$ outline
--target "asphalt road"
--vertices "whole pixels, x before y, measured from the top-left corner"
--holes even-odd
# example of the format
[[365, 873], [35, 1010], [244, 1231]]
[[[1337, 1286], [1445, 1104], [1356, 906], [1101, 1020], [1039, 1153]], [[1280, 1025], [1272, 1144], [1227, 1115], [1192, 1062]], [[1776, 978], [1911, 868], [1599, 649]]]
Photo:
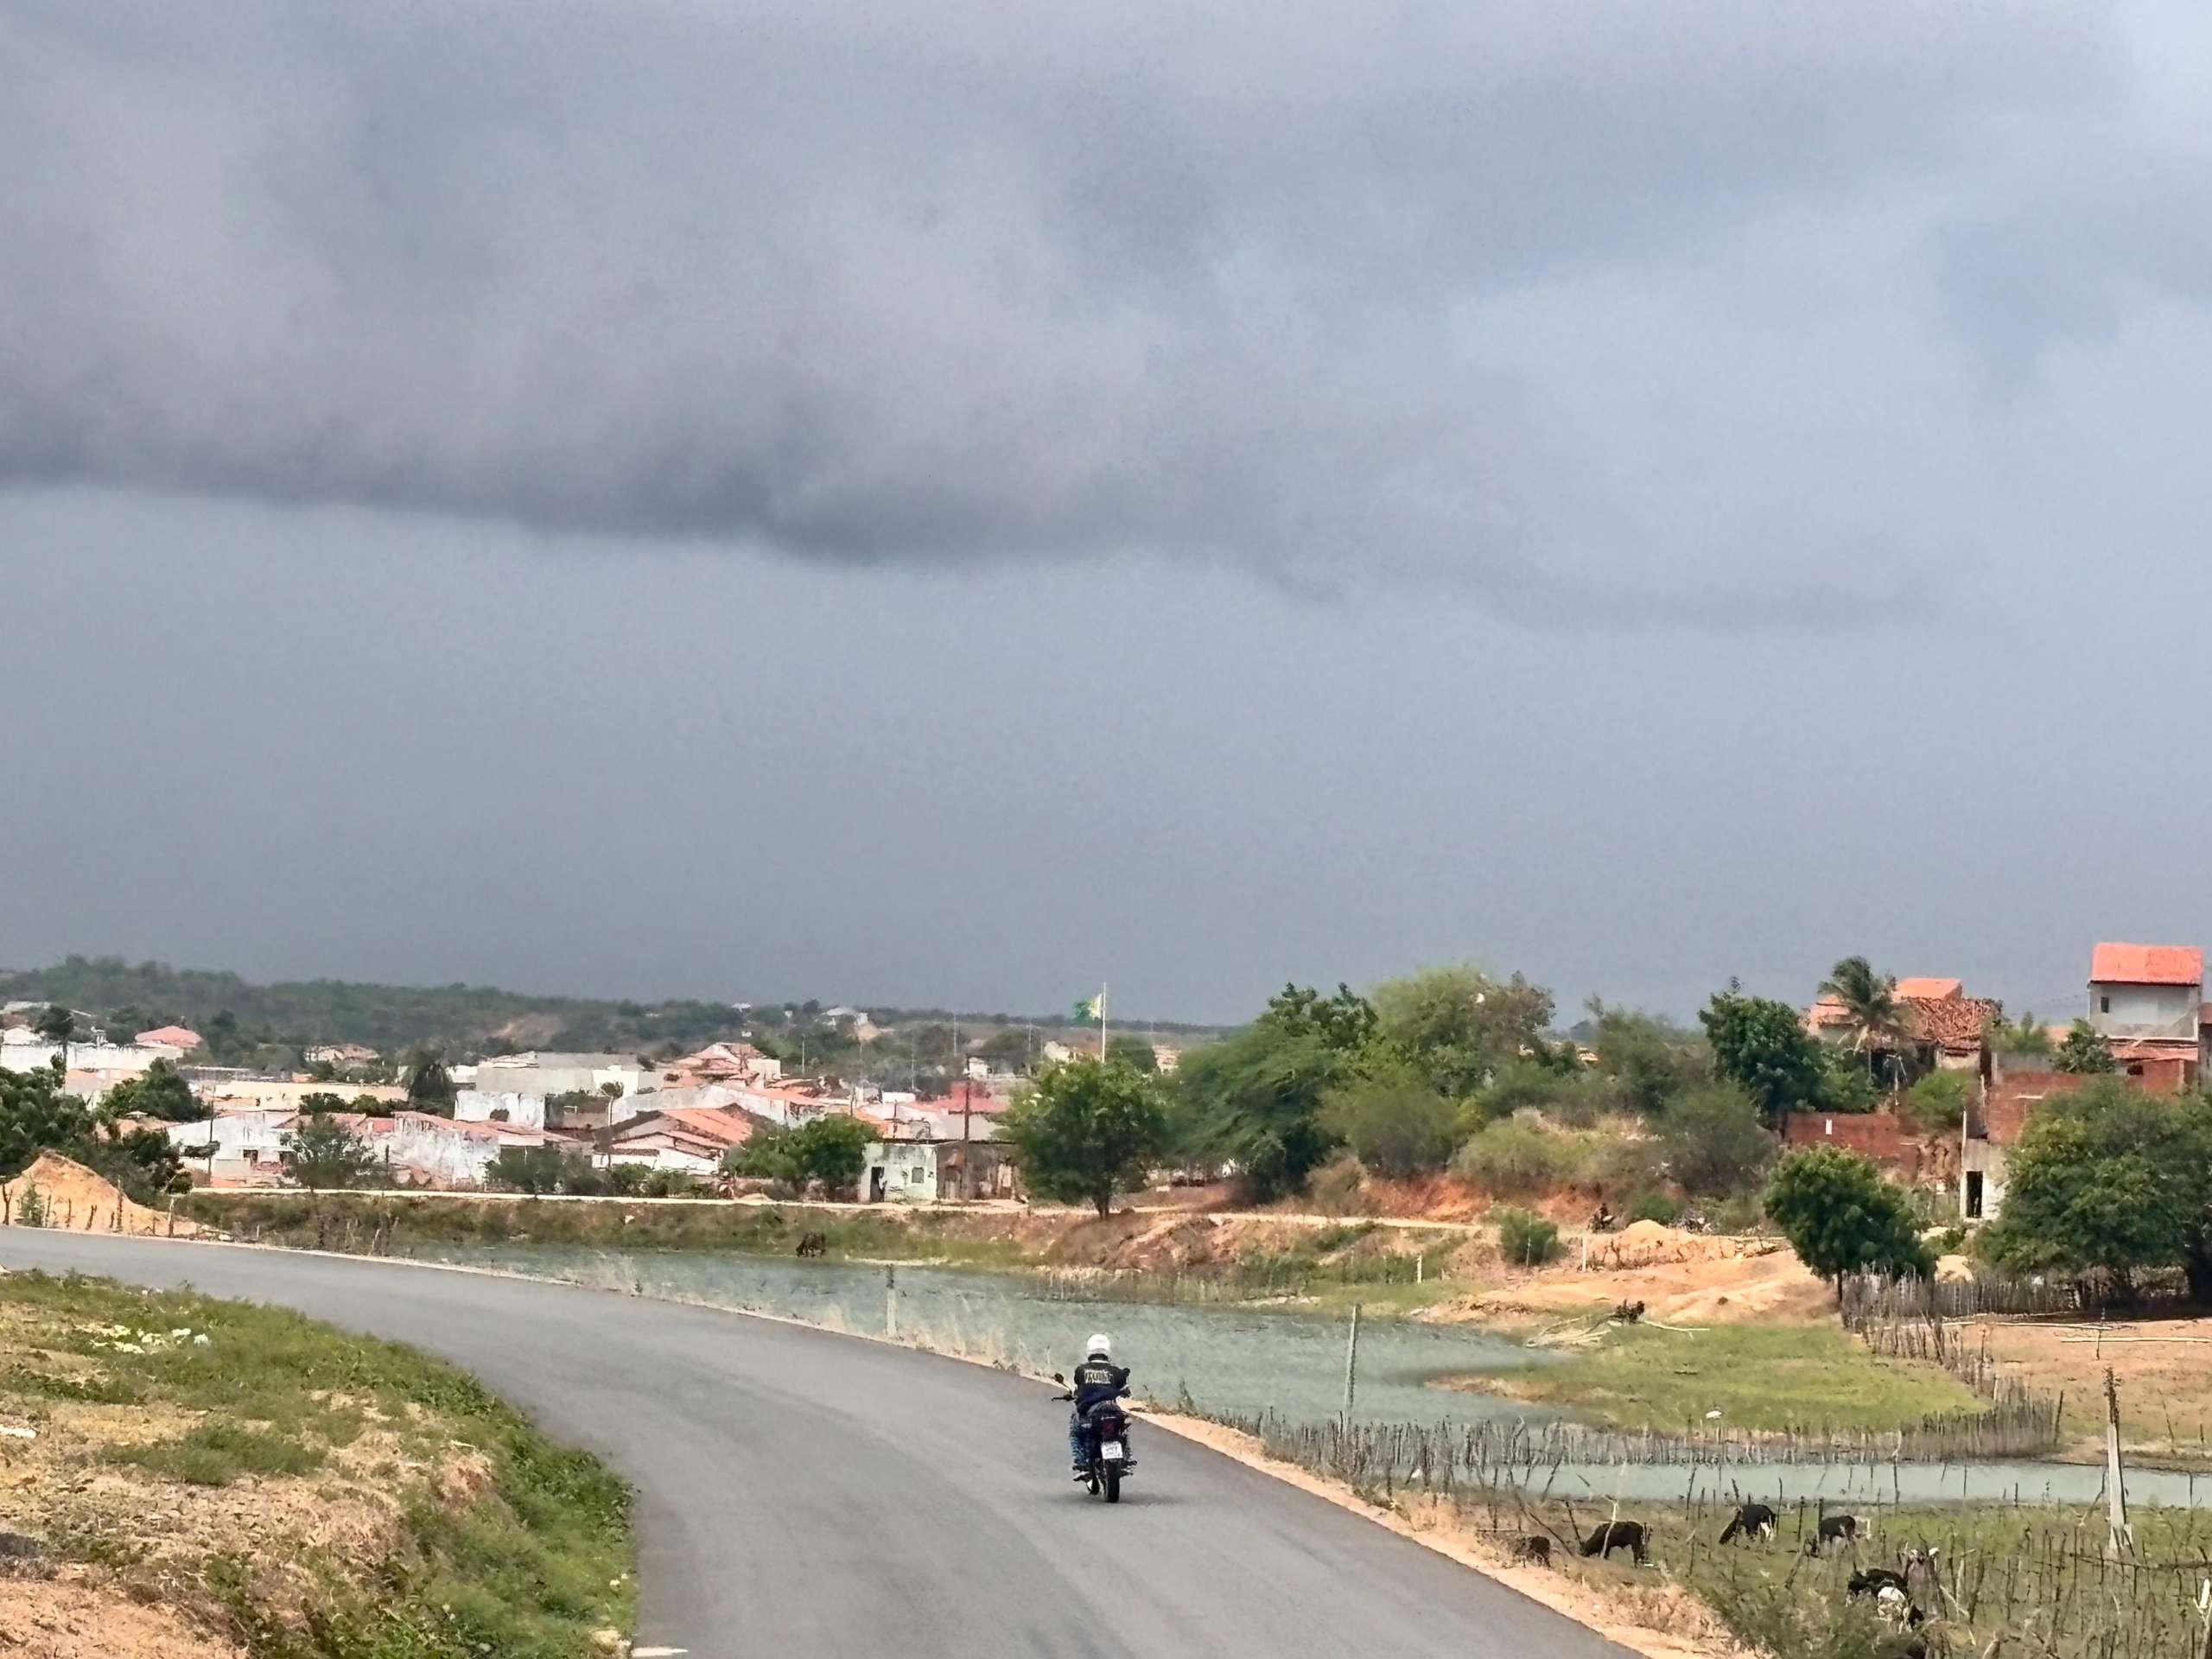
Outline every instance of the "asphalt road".
[[563, 1287], [276, 1251], [0, 1228], [0, 1264], [84, 1272], [290, 1306], [340, 1325], [410, 1342], [467, 1367], [557, 1436], [599, 1452], [639, 1489], [640, 1648], [665, 1647], [702, 1659], [788, 1654], [804, 1659], [1166, 1659], [1211, 1656], [1309, 1659], [1537, 1655], [1543, 1659], [1624, 1659], [1626, 1651], [1498, 1585], [1321, 1500], [1159, 1430], [1135, 1433], [1141, 1466], [1116, 1508], [1090, 1497], [1065, 1476], [1065, 1410], [1038, 1384], [948, 1359], [733, 1314]]

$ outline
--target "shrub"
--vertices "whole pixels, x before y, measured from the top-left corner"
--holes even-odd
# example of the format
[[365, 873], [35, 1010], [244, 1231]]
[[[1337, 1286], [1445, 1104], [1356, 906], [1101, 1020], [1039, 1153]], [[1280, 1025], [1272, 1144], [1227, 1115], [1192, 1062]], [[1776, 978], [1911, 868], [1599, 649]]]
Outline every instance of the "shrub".
[[1558, 1138], [1521, 1119], [1508, 1119], [1488, 1125], [1464, 1144], [1454, 1161], [1454, 1171], [1471, 1184], [1498, 1197], [1522, 1197], [1550, 1190], [1560, 1183], [1567, 1151]]
[[1717, 1196], [1742, 1191], [1753, 1185], [1774, 1156], [1777, 1143], [1760, 1123], [1758, 1109], [1750, 1096], [1733, 1084], [1714, 1084], [1690, 1090], [1672, 1103], [1661, 1131], [1671, 1174], [1687, 1192]]
[[1442, 1168], [1451, 1159], [1463, 1116], [1459, 1106], [1416, 1077], [1404, 1075], [1365, 1077], [1325, 1096], [1319, 1121], [1326, 1132], [1347, 1143], [1362, 1165], [1387, 1178], [1402, 1179]]
[[1899, 1100], [1899, 1114], [1914, 1132], [1926, 1135], [1960, 1129], [1975, 1081], [1970, 1072], [1939, 1070], [1929, 1073], [1913, 1084]]
[[1626, 1220], [1630, 1223], [1649, 1219], [1671, 1227], [1679, 1218], [1684, 1208], [1680, 1201], [1663, 1192], [1649, 1192], [1641, 1195], [1630, 1204], [1626, 1212]]
[[16, 1205], [14, 1221], [16, 1225], [36, 1228], [47, 1226], [48, 1211], [47, 1199], [34, 1184], [25, 1187]]
[[1349, 1153], [1340, 1153], [1316, 1169], [1308, 1180], [1308, 1198], [1314, 1210], [1327, 1214], [1357, 1214], [1367, 1206], [1364, 1186], [1367, 1173], [1357, 1158]]
[[1554, 1224], [1531, 1211], [1514, 1206], [1504, 1206], [1492, 1211], [1491, 1218], [1498, 1229], [1500, 1255], [1510, 1265], [1531, 1268], [1542, 1265], [1559, 1254], [1558, 1229]]

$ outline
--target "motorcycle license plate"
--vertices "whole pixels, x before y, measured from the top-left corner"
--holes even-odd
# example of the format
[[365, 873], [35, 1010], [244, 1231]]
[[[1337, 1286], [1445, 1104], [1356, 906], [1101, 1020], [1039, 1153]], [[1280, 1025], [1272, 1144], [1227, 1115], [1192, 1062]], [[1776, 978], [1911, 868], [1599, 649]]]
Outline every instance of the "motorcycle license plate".
[[1125, 1452], [1123, 1445], [1120, 1440], [1103, 1442], [1101, 1448], [1101, 1458], [1107, 1461], [1121, 1461], [1125, 1459]]

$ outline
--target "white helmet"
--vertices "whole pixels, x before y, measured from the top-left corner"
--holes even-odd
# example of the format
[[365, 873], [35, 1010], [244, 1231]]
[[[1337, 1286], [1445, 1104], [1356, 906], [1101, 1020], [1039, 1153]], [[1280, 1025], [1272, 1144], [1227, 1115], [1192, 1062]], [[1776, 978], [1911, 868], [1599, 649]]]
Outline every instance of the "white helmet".
[[1109, 1336], [1104, 1333], [1095, 1333], [1089, 1338], [1086, 1349], [1086, 1357], [1111, 1358], [1111, 1344]]

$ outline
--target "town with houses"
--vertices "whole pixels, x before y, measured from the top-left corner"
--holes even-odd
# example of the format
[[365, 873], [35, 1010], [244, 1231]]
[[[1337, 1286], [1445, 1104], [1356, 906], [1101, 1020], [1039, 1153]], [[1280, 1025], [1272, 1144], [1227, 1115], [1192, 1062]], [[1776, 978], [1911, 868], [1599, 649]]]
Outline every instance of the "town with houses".
[[[747, 1041], [718, 1041], [661, 1063], [618, 1052], [524, 1052], [444, 1067], [452, 1091], [450, 1113], [414, 1106], [404, 1082], [351, 1079], [393, 1074], [390, 1057], [358, 1043], [314, 1045], [302, 1052], [308, 1070], [271, 1074], [205, 1064], [201, 1034], [180, 1025], [150, 1028], [118, 1041], [93, 1027], [89, 1040], [63, 1043], [40, 1037], [32, 1023], [45, 1005], [18, 1001], [0, 1012], [0, 1071], [63, 1066], [68, 1092], [96, 1105], [115, 1084], [164, 1064], [184, 1078], [209, 1115], [192, 1122], [123, 1123], [162, 1131], [184, 1153], [194, 1184], [222, 1190], [289, 1185], [292, 1137], [304, 1114], [339, 1096], [349, 1109], [328, 1113], [363, 1140], [386, 1184], [410, 1190], [479, 1191], [502, 1151], [552, 1148], [604, 1170], [625, 1166], [702, 1184], [720, 1181], [729, 1155], [764, 1128], [792, 1129], [829, 1114], [849, 1116], [870, 1131], [861, 1196], [871, 1202], [904, 1203], [1013, 1198], [1020, 1190], [997, 1128], [1023, 1077], [971, 1057], [949, 1092], [934, 1097], [828, 1077], [789, 1078], [782, 1062]], [[864, 1042], [877, 1033], [864, 1012], [842, 1007], [824, 1011]], [[1046, 1039], [1037, 1052], [1046, 1065], [1074, 1057], [1075, 1046]], [[1171, 1071], [1178, 1051], [1159, 1044], [1154, 1063]]]
[[[625, 1166], [726, 1192], [730, 1156], [765, 1128], [791, 1129], [829, 1114], [849, 1116], [870, 1132], [860, 1200], [895, 1205], [1020, 1198], [1020, 1177], [1000, 1137], [1000, 1119], [1026, 1080], [1023, 1072], [970, 1055], [945, 1093], [933, 1096], [825, 1077], [789, 1077], [785, 1063], [746, 1040], [721, 1040], [662, 1062], [628, 1053], [531, 1052], [495, 1055], [445, 1068], [452, 1088], [450, 1112], [412, 1106], [391, 1057], [358, 1043], [319, 1044], [302, 1052], [309, 1070], [269, 1073], [206, 1064], [200, 1033], [175, 1025], [63, 1044], [39, 1037], [32, 1023], [43, 1005], [19, 1001], [0, 1008], [0, 1070], [64, 1065], [68, 1091], [95, 1103], [116, 1084], [162, 1062], [182, 1075], [209, 1115], [197, 1122], [151, 1123], [185, 1152], [194, 1184], [220, 1189], [273, 1188], [290, 1184], [290, 1141], [305, 1110], [341, 1095], [348, 1109], [334, 1114], [367, 1145], [385, 1185], [410, 1190], [480, 1191], [502, 1151], [551, 1148], [603, 1170]], [[1868, 1112], [1795, 1112], [1783, 1131], [1791, 1145], [1834, 1144], [1870, 1158], [1905, 1185], [1942, 1187], [1965, 1223], [1994, 1217], [2004, 1205], [2008, 1156], [2037, 1105], [2088, 1081], [2050, 1058], [2073, 1022], [2051, 1025], [2041, 1049], [2024, 1054], [1996, 1040], [2006, 1016], [2000, 1001], [1973, 995], [1957, 977], [1900, 976], [1891, 991], [1902, 1018], [1902, 1071], [1963, 1072], [1973, 1084], [1955, 1146], [1919, 1135], [1890, 1104]], [[2117, 1072], [2144, 1090], [2172, 1092], [2196, 1086], [2212, 1059], [2212, 1019], [2201, 947], [2100, 942], [2090, 950], [2081, 1020], [2107, 1046]], [[1840, 1042], [1855, 1034], [1850, 1013], [1832, 995], [1815, 998], [1802, 1013], [1808, 1033]], [[880, 1033], [865, 1012], [842, 1006], [823, 1011], [864, 1042]], [[1034, 1058], [1047, 1065], [1092, 1051], [1077, 1041], [1044, 1040]], [[1154, 1044], [1156, 1068], [1172, 1072], [1179, 1051]]]

